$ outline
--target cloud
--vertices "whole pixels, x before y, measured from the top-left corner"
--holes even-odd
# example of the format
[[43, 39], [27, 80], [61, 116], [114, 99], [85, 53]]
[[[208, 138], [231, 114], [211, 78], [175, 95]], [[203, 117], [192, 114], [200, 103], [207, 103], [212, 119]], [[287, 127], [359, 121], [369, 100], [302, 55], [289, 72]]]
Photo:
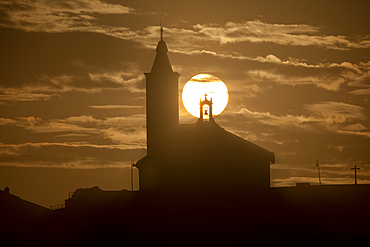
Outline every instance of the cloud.
[[83, 116], [71, 117], [62, 120], [58, 120], [58, 122], [67, 123], [67, 126], [72, 126], [71, 130], [79, 133], [90, 132], [97, 134], [104, 138], [109, 139], [114, 143], [124, 145], [130, 149], [135, 148], [144, 148], [146, 145], [146, 127], [145, 129], [146, 121], [144, 115], [136, 115], [124, 117], [111, 117], [103, 119], [96, 119], [91, 116], [81, 115]]
[[56, 120], [57, 122], [42, 127], [42, 130], [47, 131], [62, 131], [68, 127], [70, 131], [81, 133], [92, 133], [100, 136], [104, 138], [109, 139], [114, 143], [123, 144], [127, 146], [132, 146], [136, 148], [141, 148], [146, 146], [146, 132], [145, 127], [146, 123], [144, 115], [136, 115], [124, 117], [110, 117], [102, 119], [97, 119], [91, 116], [82, 115], [82, 116], [71, 117], [64, 119]]
[[116, 143], [127, 149], [144, 148], [146, 147], [146, 120], [145, 115], [136, 115], [121, 117], [110, 117], [98, 119], [90, 115], [82, 115], [80, 116], [74, 116], [62, 119], [53, 119], [46, 121], [38, 117], [31, 116], [29, 117], [22, 117], [14, 119], [0, 118], [0, 125], [8, 125], [22, 128], [28, 132], [38, 134], [43, 133], [52, 135], [59, 139], [64, 138], [74, 138], [77, 140], [83, 140], [83, 139], [106, 143], [107, 138], [116, 148]]
[[119, 72], [113, 72], [93, 73], [89, 73], [89, 77], [92, 81], [99, 82], [109, 81], [114, 83], [120, 86], [133, 93], [141, 93], [145, 92], [145, 87], [144, 89], [145, 81], [145, 77], [142, 73], [133, 78], [128, 79], [124, 79], [124, 76], [128, 75], [126, 71], [121, 71]]
[[90, 115], [83, 115], [79, 116], [74, 116], [64, 119], [58, 120], [59, 122], [63, 122], [73, 124], [78, 124], [95, 123], [100, 124], [104, 121], [103, 120], [97, 119]]
[[90, 87], [79, 86], [78, 83], [79, 81], [84, 80], [80, 77], [70, 76], [66, 75], [60, 76], [52, 76], [44, 75], [39, 77], [32, 81], [26, 81], [19, 87], [15, 85], [12, 89], [12, 87], [0, 87], [0, 100], [5, 101], [27, 101], [46, 100], [50, 100], [54, 97], [60, 97], [60, 93], [75, 91], [80, 92], [91, 93], [100, 92], [103, 86], [95, 87]]
[[[126, 27], [117, 27], [105, 25], [99, 25], [97, 19], [93, 14], [139, 14], [135, 9], [117, 4], [106, 3], [98, 0], [83, 0], [71, 1], [67, 0], [51, 1], [39, 0], [35, 1], [7, 1], [0, 4], [0, 9], [7, 15], [0, 25], [29, 31], [42, 32], [93, 32], [136, 41], [151, 49], [154, 48], [154, 44], [158, 39], [158, 26], [149, 26], [142, 29], [133, 31]], [[321, 27], [304, 24], [283, 24], [265, 23], [258, 20], [253, 21], [229, 22], [222, 24], [197, 24], [187, 28], [165, 28], [166, 38], [174, 50], [203, 50], [205, 42], [211, 44], [220, 44], [248, 42], [255, 43], [273, 43], [290, 46], [317, 46], [329, 49], [345, 50], [349, 49], [370, 48], [370, 42], [367, 37], [360, 37], [356, 40], [352, 40], [342, 35], [333, 36], [320, 33]], [[173, 37], [182, 37], [181, 40], [176, 39], [176, 43], [172, 44]]]
[[367, 129], [364, 125], [360, 123], [356, 123], [356, 124], [349, 125], [343, 128], [343, 130], [356, 131], [358, 131], [367, 130]]
[[[336, 63], [325, 63], [309, 64], [301, 59], [291, 58], [285, 61], [271, 54], [270, 54], [265, 57], [245, 58], [246, 60], [255, 61], [263, 63], [275, 64], [277, 66], [267, 69], [249, 70], [246, 74], [263, 81], [269, 81], [284, 85], [316, 85], [317, 87], [332, 91], [338, 91], [343, 84], [360, 87], [370, 87], [370, 66], [366, 63], [359, 62], [361, 63], [356, 64], [348, 62]], [[350, 92], [356, 95], [367, 94], [367, 89], [361, 89]]]
[[112, 4], [103, 2], [99, 0], [58, 0], [53, 2], [45, 1], [41, 1], [42, 4], [48, 4], [53, 11], [58, 12], [86, 13], [112, 14], [125, 14], [134, 13], [135, 11], [133, 8], [120, 5], [121, 4]]
[[122, 168], [129, 167], [131, 159], [133, 158], [137, 160], [146, 154], [145, 149], [127, 149], [127, 147], [123, 145], [94, 145], [86, 143], [24, 143], [22, 144], [0, 144], [0, 166], [34, 167], [58, 168], [79, 169], [113, 168]]
[[369, 130], [368, 132], [352, 131], [342, 130], [337, 130], [336, 132], [341, 134], [356, 135], [365, 137], [370, 138], [370, 134]]
[[28, 89], [30, 88], [21, 88], [23, 89], [15, 88], [0, 88], [0, 101], [28, 101], [45, 100], [49, 100], [56, 96], [57, 96], [57, 94], [51, 93], [36, 93], [34, 88], [30, 90]]
[[253, 77], [263, 80], [270, 81], [283, 85], [308, 85], [312, 84], [317, 86], [317, 87], [332, 91], [338, 91], [343, 83], [345, 83], [345, 79], [335, 76], [320, 75], [314, 76], [298, 76], [279, 74], [271, 71], [259, 70], [251, 70], [253, 71], [246, 72]]
[[20, 87], [15, 85], [14, 87], [0, 87], [0, 101], [25, 101], [50, 100], [56, 97], [61, 97], [61, 94], [69, 92], [81, 92], [91, 94], [96, 93], [100, 93], [104, 90], [108, 89], [113, 90], [117, 90], [124, 89], [133, 93], [141, 93], [145, 92], [145, 76], [138, 72], [134, 75], [131, 69], [127, 69], [127, 71], [104, 72], [98, 73], [84, 73], [79, 76], [66, 75], [56, 76], [43, 75], [38, 77], [32, 81], [24, 81]]
[[[277, 70], [278, 72], [258, 70], [252, 70], [248, 72], [254, 76], [259, 78], [276, 81], [282, 84], [290, 84], [294, 85], [303, 84], [314, 84], [320, 87], [330, 90], [335, 90], [339, 89], [340, 85], [346, 82], [350, 85], [354, 86], [359, 83], [356, 82], [362, 80], [370, 72], [369, 68], [362, 68], [358, 65], [347, 62], [344, 62], [340, 64], [336, 63], [321, 63], [314, 65], [310, 65], [306, 63], [300, 62], [296, 59], [290, 59], [286, 61], [283, 61], [273, 55], [269, 55], [265, 58], [260, 57], [255, 60], [262, 62], [269, 62], [281, 65], [291, 65], [295, 67], [307, 68], [307, 71], [301, 70], [301, 76], [292, 76], [286, 73], [281, 67]], [[310, 76], [306, 76], [303, 74], [310, 74]], [[286, 74], [282, 74], [283, 70]]]
[[[282, 115], [275, 115], [268, 112], [262, 112], [252, 111], [243, 106], [239, 109], [222, 114], [217, 120], [223, 126], [230, 131], [248, 140], [252, 141], [273, 142], [279, 145], [289, 142], [293, 142], [303, 137], [298, 133], [323, 134], [330, 134], [352, 135], [365, 137], [369, 137], [368, 127], [366, 127], [369, 117], [368, 111], [364, 107], [338, 102], [326, 102], [308, 105], [304, 105], [307, 111], [306, 115], [294, 115], [290, 114]], [[250, 127], [246, 129], [246, 125]]]
[[199, 82], [203, 83], [210, 82], [222, 82], [222, 80], [221, 80], [217, 77], [213, 75], [209, 74], [199, 74], [197, 75], [192, 77], [189, 81], [192, 82]]
[[69, 124], [54, 122], [51, 121], [41, 125], [32, 125], [24, 127], [27, 130], [31, 131], [35, 133], [49, 133], [70, 132], [75, 132], [82, 133], [80, 132], [89, 133], [97, 133], [95, 132], [99, 130], [97, 128], [93, 128], [81, 127], [77, 125]]
[[213, 40], [218, 40], [221, 44], [245, 42], [259, 43], [266, 42], [276, 43], [281, 45], [298, 46], [319, 46], [332, 49], [366, 48], [370, 47], [368, 43], [363, 40], [360, 40], [356, 42], [351, 41], [344, 36], [335, 36], [315, 35], [320, 32], [320, 28], [304, 24], [276, 24], [264, 23], [258, 20], [253, 21], [237, 22], [229, 22], [222, 26], [215, 24], [210, 24], [204, 25], [198, 24], [194, 26], [195, 30], [202, 34], [207, 38]]
[[359, 95], [370, 95], [370, 88], [366, 89], [360, 89], [349, 92], [350, 94]]
[[354, 105], [349, 104], [341, 102], [333, 102], [329, 102], [319, 103], [309, 105], [305, 105], [305, 108], [312, 112], [316, 116], [322, 117], [326, 118], [325, 122], [330, 123], [343, 123], [349, 120], [355, 119], [358, 120], [364, 120], [367, 118], [365, 114], [366, 109], [360, 106]]
[[121, 127], [140, 126], [145, 126], [146, 124], [146, 116], [143, 114], [138, 114], [134, 115], [121, 117], [114, 117], [106, 118], [104, 124], [108, 126], [115, 127]]
[[87, 137], [91, 136], [88, 134], [84, 134], [72, 133], [70, 134], [65, 134], [57, 135], [56, 138], [76, 138]]
[[13, 119], [5, 118], [0, 118], [0, 125], [3, 125], [14, 124], [17, 122]]
[[21, 127], [34, 126], [42, 123], [42, 119], [38, 117], [30, 116], [28, 117], [19, 117], [15, 119], [1, 118], [0, 119], [0, 125], [13, 125]]
[[23, 122], [24, 122], [28, 125], [33, 126], [38, 125], [42, 123], [42, 119], [38, 117], [31, 116], [29, 117], [19, 117], [18, 119], [22, 121]]
[[363, 94], [367, 94], [367, 90], [370, 86], [370, 61], [366, 63], [364, 63], [360, 62], [358, 66], [362, 73], [358, 76], [348, 75], [353, 77], [349, 84], [350, 86], [365, 87], [366, 89], [361, 90], [357, 90], [352, 93], [358, 95]]
[[4, 124], [13, 125], [35, 133], [53, 133], [66, 132], [89, 133], [96, 133], [99, 129], [83, 126], [81, 124], [94, 123], [99, 123], [99, 120], [95, 119], [90, 116], [71, 117], [66, 119], [60, 120], [53, 120], [45, 121], [38, 117], [31, 116], [27, 117], [19, 117], [12, 120], [14, 121], [10, 121], [10, 119], [0, 119], [0, 123]]
[[278, 116], [274, 115], [269, 112], [261, 112], [251, 111], [246, 108], [242, 108], [235, 114], [239, 114], [243, 116], [248, 119], [253, 119], [259, 122], [260, 123], [267, 125], [276, 126], [293, 126], [305, 129], [310, 127], [304, 123], [317, 123], [322, 121], [322, 120], [314, 117], [308, 116], [309, 117], [303, 116], [296, 116], [288, 114], [283, 116]]
[[[249, 75], [259, 79], [290, 85], [305, 85], [312, 84], [318, 87], [337, 92], [343, 84], [358, 85], [365, 83], [368, 79], [370, 68], [369, 62], [362, 62], [357, 65], [349, 62], [308, 64], [304, 59], [294, 58], [282, 59], [273, 54], [265, 56], [250, 57], [234, 52], [225, 52], [217, 51], [222, 44], [247, 42], [258, 43], [267, 42], [290, 46], [317, 46], [332, 49], [342, 49], [365, 48], [370, 47], [366, 37], [359, 37], [357, 41], [341, 35], [331, 37], [321, 33], [322, 28], [305, 24], [283, 24], [265, 23], [258, 20], [253, 21], [229, 22], [222, 24], [199, 24], [186, 28], [179, 28], [171, 27], [165, 28], [166, 40], [172, 52], [191, 55], [207, 54], [221, 58], [242, 60], [272, 64], [279, 66], [290, 66], [317, 69], [311, 74], [297, 76], [293, 71], [283, 70], [279, 67], [279, 71], [263, 70], [250, 70]], [[12, 27], [29, 31], [42, 32], [89, 32], [98, 33], [136, 42], [146, 48], [154, 49], [158, 38], [158, 26], [148, 26], [141, 29], [133, 30], [127, 27], [121, 27], [98, 24], [98, 20], [91, 14], [137, 14], [137, 10], [117, 4], [109, 4], [97, 0], [91, 1], [65, 1], [56, 2], [42, 1], [24, 1], [6, 2], [0, 6], [10, 17], [6, 23], [13, 22]], [[107, 88], [123, 87], [130, 92], [144, 93], [144, 77], [141, 72], [128, 77], [124, 71], [95, 71], [91, 70], [81, 78], [64, 76], [56, 77], [45, 76], [39, 79], [39, 86], [27, 87], [15, 90], [11, 89], [2, 89], [0, 100], [24, 101], [39, 100], [49, 100], [63, 92], [78, 91], [89, 93], [97, 93]], [[353, 94], [364, 94], [368, 91], [353, 91]], [[323, 70], [318, 69], [331, 69], [332, 71]], [[335, 72], [339, 68], [341, 73]]]
[[65, 142], [61, 143], [57, 142], [46, 142], [30, 143], [30, 142], [18, 144], [8, 144], [0, 143], [1, 150], [21, 150], [19, 149], [25, 150], [30, 147], [35, 148], [41, 148], [50, 146], [71, 147], [76, 147], [74, 148], [83, 147], [103, 149], [111, 149], [126, 150], [128, 146], [124, 145], [114, 144], [94, 144], [86, 142], [82, 142], [80, 141], [78, 142]]
[[[217, 121], [223, 128], [249, 141], [254, 142], [263, 146], [269, 147], [276, 150], [281, 148], [277, 148], [276, 145], [280, 146], [284, 144], [300, 142], [298, 141], [302, 138], [302, 134], [315, 133], [322, 131], [328, 131], [322, 126], [323, 120], [315, 117], [301, 115], [297, 116], [288, 114], [280, 116], [272, 114], [269, 112], [262, 112], [252, 111], [244, 107], [234, 112], [229, 111], [217, 117]], [[285, 151], [291, 149], [286, 147]], [[294, 147], [298, 147], [295, 143]]]
[[243, 85], [242, 87], [232, 91], [231, 93], [235, 94], [240, 95], [243, 97], [251, 98], [255, 98], [264, 93], [264, 92], [273, 88], [273, 86], [269, 86], [263, 87], [256, 84], [252, 84], [250, 85]]
[[130, 128], [118, 128], [112, 127], [110, 128], [101, 130], [101, 131], [106, 138], [110, 139], [115, 143], [123, 144], [127, 145], [131, 145], [135, 148], [144, 148], [146, 145], [146, 129], [142, 127]]
[[337, 63], [325, 63], [309, 64], [303, 59], [294, 58], [290, 57], [286, 60], [285, 61], [279, 58], [272, 54], [270, 54], [265, 57], [258, 56], [255, 58], [245, 58], [247, 59], [264, 63], [270, 63], [284, 65], [289, 65], [298, 67], [313, 68], [318, 68], [316, 69], [325, 68], [339, 68], [343, 69], [348, 73], [349, 70], [352, 74], [345, 74], [349, 77], [354, 76], [353, 74], [362, 74], [365, 70], [365, 74], [370, 68], [363, 66], [361, 66], [361, 61], [358, 65], [348, 62], [343, 62], [339, 64]]
[[88, 31], [95, 26], [95, 17], [91, 16], [91, 14], [131, 14], [135, 13], [135, 9], [117, 4], [112, 4], [103, 2], [99, 0], [63, 0], [49, 1], [45, 0], [27, 1], [16, 1], [5, 1], [0, 4], [0, 9], [7, 14], [6, 19], [0, 22], [0, 26], [11, 27], [29, 31], [46, 32], [60, 32], [81, 31], [83, 30]]
[[[221, 54], [214, 52], [208, 52], [204, 51], [200, 52], [196, 51], [192, 51], [191, 54], [209, 54], [224, 59], [233, 59], [243, 61], [254, 62], [246, 64], [250, 69], [245, 71], [245, 73], [249, 78], [252, 78], [259, 82], [272, 84], [273, 83], [281, 85], [290, 85], [294, 86], [299, 85], [313, 85], [331, 91], [338, 91], [344, 84], [352, 86], [363, 86], [370, 71], [370, 66], [363, 66], [363, 63], [356, 64], [348, 62], [336, 63], [323, 63], [309, 64], [304, 59], [290, 58], [283, 60], [272, 54], [270, 54], [265, 57], [259, 56], [255, 57], [251, 57], [239, 55]], [[365, 94], [367, 91], [355, 91], [354, 93], [360, 94], [361, 93]], [[219, 71], [224, 69], [222, 68], [214, 68], [209, 70]]]
[[135, 109], [142, 108], [145, 106], [141, 106], [125, 105], [92, 105], [94, 106], [90, 106], [90, 108], [99, 109]]

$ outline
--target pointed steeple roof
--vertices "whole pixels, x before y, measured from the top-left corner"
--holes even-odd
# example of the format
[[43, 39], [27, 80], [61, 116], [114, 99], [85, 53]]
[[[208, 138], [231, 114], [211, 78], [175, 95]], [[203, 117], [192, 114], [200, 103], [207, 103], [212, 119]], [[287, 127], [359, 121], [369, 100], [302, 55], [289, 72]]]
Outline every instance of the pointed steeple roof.
[[156, 50], [157, 54], [154, 61], [152, 68], [151, 73], [154, 73], [173, 72], [169, 59], [167, 55], [168, 50], [165, 42], [163, 39], [163, 28], [161, 25], [160, 33], [161, 31], [160, 40], [158, 43]]

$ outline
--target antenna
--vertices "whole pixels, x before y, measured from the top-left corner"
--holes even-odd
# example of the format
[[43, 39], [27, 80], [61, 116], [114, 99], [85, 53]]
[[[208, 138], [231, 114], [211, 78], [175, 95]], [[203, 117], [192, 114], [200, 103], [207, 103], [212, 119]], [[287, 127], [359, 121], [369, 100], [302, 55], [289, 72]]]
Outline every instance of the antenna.
[[314, 165], [318, 167], [318, 169], [319, 181], [319, 185], [321, 185], [321, 181], [320, 172], [319, 165], [319, 161], [320, 160], [316, 159], [316, 165]]
[[134, 164], [135, 164], [134, 159], [131, 159], [131, 191], [135, 190], [134, 189], [133, 172], [133, 168]]

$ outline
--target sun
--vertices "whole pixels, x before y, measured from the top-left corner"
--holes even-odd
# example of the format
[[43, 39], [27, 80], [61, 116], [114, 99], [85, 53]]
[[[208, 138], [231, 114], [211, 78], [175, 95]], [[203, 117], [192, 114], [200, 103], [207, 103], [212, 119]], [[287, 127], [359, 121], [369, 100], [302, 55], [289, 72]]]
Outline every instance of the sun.
[[227, 105], [229, 100], [229, 96], [228, 89], [225, 83], [220, 79], [213, 75], [209, 74], [197, 74], [190, 79], [184, 86], [182, 92], [182, 101], [185, 108], [193, 117], [199, 118], [200, 110], [200, 100], [204, 100], [206, 94], [209, 101], [212, 97], [213, 107], [213, 116], [220, 115], [225, 109]]

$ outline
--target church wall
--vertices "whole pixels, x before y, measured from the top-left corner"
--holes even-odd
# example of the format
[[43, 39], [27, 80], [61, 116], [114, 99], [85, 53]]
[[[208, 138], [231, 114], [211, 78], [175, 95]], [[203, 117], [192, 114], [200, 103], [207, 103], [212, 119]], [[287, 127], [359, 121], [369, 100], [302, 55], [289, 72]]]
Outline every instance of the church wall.
[[[269, 169], [270, 164], [266, 162], [260, 162], [250, 163], [250, 161], [244, 159], [214, 160], [197, 159], [189, 159], [170, 162], [164, 158], [162, 163], [150, 163], [145, 171], [140, 172], [141, 191], [152, 190], [157, 193], [165, 193], [169, 191], [176, 192], [182, 192], [187, 191], [195, 194], [199, 192], [216, 194], [227, 193], [231, 191], [257, 192], [261, 190], [269, 189], [270, 184]], [[196, 155], [194, 158], [198, 158]]]
[[178, 112], [178, 73], [169, 72], [171, 73], [157, 74], [150, 73], [146, 74], [147, 78], [146, 86], [147, 88], [146, 96], [147, 106], [146, 108], [147, 112], [147, 135], [148, 155], [150, 156], [163, 153], [169, 144], [167, 141], [178, 124], [179, 123]]

